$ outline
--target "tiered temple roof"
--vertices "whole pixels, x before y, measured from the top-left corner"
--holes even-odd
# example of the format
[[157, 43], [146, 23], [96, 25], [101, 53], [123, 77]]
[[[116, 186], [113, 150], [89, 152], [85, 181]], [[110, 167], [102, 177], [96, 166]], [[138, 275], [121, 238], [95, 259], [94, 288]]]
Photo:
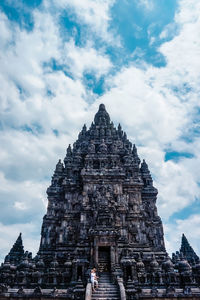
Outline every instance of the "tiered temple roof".
[[[51, 297], [56, 296], [55, 287], [66, 293], [68, 299], [83, 299], [90, 269], [96, 267], [99, 274], [107, 272], [111, 275], [114, 281], [120, 282], [119, 287], [123, 287], [128, 299], [145, 298], [145, 293], [149, 292], [155, 298], [161, 294], [167, 297], [175, 297], [187, 288], [197, 288], [200, 283], [200, 269], [197, 257], [185, 237], [183, 237], [181, 251], [171, 259], [166, 252], [165, 248], [162, 222], [157, 212], [156, 204], [158, 191], [153, 185], [153, 181], [147, 164], [144, 159], [141, 164], [136, 147], [128, 139], [120, 124], [116, 127], [112, 123], [103, 103], [101, 104], [89, 129], [84, 125], [75, 143], [67, 147], [66, 155], [63, 162], [59, 160], [56, 166], [50, 185], [47, 190], [48, 200], [47, 212], [43, 219], [40, 247], [37, 255], [33, 258], [30, 252], [24, 252], [22, 242], [21, 233], [0, 269], [0, 281], [3, 289], [8, 286], [18, 289], [19, 296], [24, 293], [23, 287], [34, 289], [34, 295], [42, 295], [42, 289], [52, 289]], [[191, 262], [190, 257], [197, 259]]]

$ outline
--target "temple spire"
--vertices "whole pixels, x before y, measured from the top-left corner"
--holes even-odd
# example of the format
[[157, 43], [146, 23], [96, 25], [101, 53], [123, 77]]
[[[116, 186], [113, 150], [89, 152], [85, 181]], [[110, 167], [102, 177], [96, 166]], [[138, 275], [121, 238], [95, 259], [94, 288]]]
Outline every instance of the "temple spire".
[[24, 254], [22, 239], [22, 234], [20, 233], [16, 241], [11, 249], [9, 253], [9, 255], [11, 255], [15, 253], [22, 253]]
[[181, 244], [180, 253], [182, 253], [186, 259], [190, 262], [194, 259], [196, 262], [199, 258], [189, 243], [185, 235], [183, 233], [182, 235], [182, 239]]
[[143, 161], [141, 165], [141, 172], [143, 173], [150, 174], [150, 172], [147, 164], [145, 160], [143, 158]]
[[51, 186], [60, 185], [60, 180], [63, 176], [64, 169], [63, 162], [62, 164], [61, 159], [59, 159], [58, 164], [57, 162], [56, 167], [53, 175], [52, 178]]
[[99, 126], [102, 125], [106, 126], [110, 125], [110, 117], [108, 113], [105, 108], [105, 105], [104, 104], [100, 104], [99, 107], [99, 109], [95, 116], [94, 121], [95, 125]]
[[60, 158], [58, 162], [56, 165], [55, 174], [60, 174], [61, 173], [62, 175], [63, 169], [64, 168], [62, 163]]
[[22, 234], [20, 233], [16, 241], [10, 251], [8, 255], [9, 255], [10, 261], [15, 264], [19, 262], [23, 256], [24, 254], [24, 249], [22, 239]]
[[71, 144], [70, 143], [67, 149], [67, 156], [71, 156], [72, 154]]

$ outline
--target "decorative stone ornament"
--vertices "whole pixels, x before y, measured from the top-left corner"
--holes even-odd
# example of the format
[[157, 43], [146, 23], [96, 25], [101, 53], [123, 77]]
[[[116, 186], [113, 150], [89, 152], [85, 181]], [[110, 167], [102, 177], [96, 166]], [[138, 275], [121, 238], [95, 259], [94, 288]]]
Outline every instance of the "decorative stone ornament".
[[[121, 296], [124, 300], [126, 288], [128, 299], [145, 298], [148, 291], [150, 299], [160, 297], [161, 289], [165, 290], [162, 295], [171, 297], [178, 295], [176, 288], [182, 289], [189, 286], [195, 287], [197, 294], [200, 281], [200, 270], [198, 257], [189, 244], [184, 236], [182, 240], [181, 253], [173, 256], [173, 263], [167, 254], [165, 248], [162, 222], [157, 212], [156, 202], [158, 191], [153, 185], [153, 181], [147, 164], [144, 159], [141, 165], [136, 146], [129, 141], [120, 124], [116, 130], [103, 104], [101, 104], [89, 129], [84, 126], [73, 146], [68, 146], [64, 164], [59, 160], [52, 178], [51, 185], [47, 188], [48, 202], [47, 212], [44, 217], [41, 232], [41, 240], [38, 254], [34, 259], [29, 251], [24, 253], [21, 234], [6, 258], [0, 269], [0, 292], [5, 291], [7, 286], [18, 288], [21, 296], [27, 288], [34, 289], [33, 296], [41, 296], [44, 289], [50, 289], [51, 293], [47, 297], [53, 297], [61, 291], [70, 299], [83, 299], [91, 268], [95, 267], [99, 275], [103, 274], [105, 280], [118, 282]], [[186, 259], [190, 259], [191, 267]]]

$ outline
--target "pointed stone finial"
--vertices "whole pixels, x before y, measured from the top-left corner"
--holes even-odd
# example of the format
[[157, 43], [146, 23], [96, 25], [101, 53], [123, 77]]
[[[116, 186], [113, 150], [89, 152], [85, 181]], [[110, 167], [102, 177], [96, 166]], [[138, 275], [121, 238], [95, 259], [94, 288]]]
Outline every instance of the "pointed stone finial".
[[122, 130], [120, 122], [118, 125], [118, 131], [121, 132]]
[[110, 124], [110, 117], [105, 108], [105, 105], [104, 104], [100, 104], [99, 109], [95, 116], [94, 121], [95, 125], [99, 125], [97, 126], [103, 125], [105, 126]]
[[127, 135], [125, 131], [123, 135], [123, 140], [125, 141], [127, 139]]
[[118, 124], [118, 128], [117, 132], [119, 137], [122, 138], [123, 134], [123, 133], [120, 123]]
[[140, 162], [140, 158], [138, 156], [137, 149], [135, 145], [136, 144], [133, 145], [132, 154], [134, 158], [134, 160], [139, 166]]
[[157, 191], [153, 186], [153, 182], [150, 172], [148, 168], [148, 166], [145, 160], [144, 159], [141, 165], [141, 168], [140, 169], [142, 177], [144, 184], [145, 187], [147, 187], [147, 186], [152, 188], [152, 190], [153, 188], [152, 193], [154, 189], [154, 191], [157, 195]]
[[85, 134], [87, 130], [86, 124], [85, 123], [82, 129], [82, 135], [86, 135]]
[[135, 145], [136, 144], [133, 144], [133, 148], [132, 152], [134, 156], [137, 156], [137, 149]]
[[71, 156], [72, 154], [71, 144], [70, 143], [67, 149], [67, 156]]
[[24, 252], [22, 240], [22, 233], [20, 233], [16, 241], [11, 249], [9, 253], [10, 257], [12, 254], [18, 253], [21, 253], [23, 256]]
[[22, 241], [22, 233], [20, 232], [18, 237], [16, 241], [16, 243], [21, 243]]
[[55, 173], [62, 173], [63, 171], [64, 166], [63, 165], [61, 161], [61, 159], [59, 159], [58, 163], [56, 165]]
[[143, 161], [141, 164], [141, 172], [144, 173], [150, 173], [148, 167], [148, 166], [144, 158]]
[[99, 110], [105, 111], [105, 105], [104, 104], [100, 104], [99, 106]]

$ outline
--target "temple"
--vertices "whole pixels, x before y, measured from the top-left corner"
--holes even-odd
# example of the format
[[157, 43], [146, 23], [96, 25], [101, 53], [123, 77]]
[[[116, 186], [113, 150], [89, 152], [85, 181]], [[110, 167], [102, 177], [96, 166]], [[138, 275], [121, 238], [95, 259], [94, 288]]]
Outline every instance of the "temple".
[[193, 263], [194, 261], [198, 261], [199, 259], [199, 258], [189, 243], [187, 239], [183, 233], [182, 238], [180, 252], [181, 253], [183, 254], [186, 259], [187, 259], [189, 263]]
[[[144, 159], [141, 164], [136, 147], [128, 139], [120, 124], [116, 127], [112, 123], [103, 103], [101, 104], [89, 129], [84, 125], [73, 147], [69, 144], [63, 163], [60, 159], [56, 166], [51, 183], [47, 190], [48, 200], [47, 212], [43, 219], [40, 247], [36, 257], [32, 258], [32, 253], [23, 250], [21, 234], [6, 258], [0, 269], [0, 291], [1, 299], [8, 297], [16, 298], [53, 297], [69, 299], [137, 299], [174, 298], [185, 299], [186, 296], [195, 299], [200, 299], [200, 264], [199, 259], [183, 234], [181, 250], [175, 253], [171, 259], [166, 252], [165, 248], [162, 222], [157, 212], [156, 202], [158, 191], [153, 185], [153, 181], [147, 164]], [[92, 294], [89, 279], [90, 271], [94, 266], [97, 270], [100, 283], [99, 290]]]

